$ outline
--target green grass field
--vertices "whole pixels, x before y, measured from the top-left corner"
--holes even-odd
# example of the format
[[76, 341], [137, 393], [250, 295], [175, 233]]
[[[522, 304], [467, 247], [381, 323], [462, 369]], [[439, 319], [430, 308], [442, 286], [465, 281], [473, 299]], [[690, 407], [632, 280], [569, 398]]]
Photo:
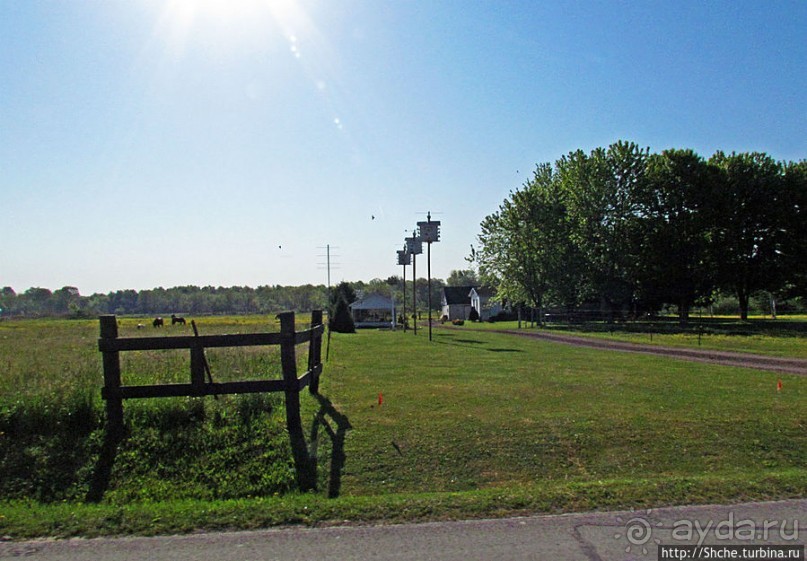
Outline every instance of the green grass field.
[[[566, 346], [473, 329], [435, 329], [434, 343], [422, 332], [362, 331], [353, 335], [334, 334], [318, 400], [304, 392], [302, 399], [305, 433], [318, 458], [318, 492], [297, 493], [280, 396], [126, 401], [128, 435], [115, 458], [109, 488], [99, 504], [85, 504], [103, 437], [100, 354], [97, 350], [97, 321], [50, 321], [0, 322], [0, 491], [0, 535], [14, 536], [181, 532], [195, 529], [250, 528], [282, 523], [433, 519], [538, 512], [799, 497], [807, 493], [807, 380], [801, 377]], [[222, 380], [279, 373], [276, 351], [233, 349], [209, 357], [214, 378]], [[124, 381], [186, 380], [187, 357], [169, 350], [125, 359]], [[275, 329], [266, 318], [198, 318], [203, 334]], [[160, 336], [154, 329], [135, 330], [137, 320], [125, 318], [120, 335]]]

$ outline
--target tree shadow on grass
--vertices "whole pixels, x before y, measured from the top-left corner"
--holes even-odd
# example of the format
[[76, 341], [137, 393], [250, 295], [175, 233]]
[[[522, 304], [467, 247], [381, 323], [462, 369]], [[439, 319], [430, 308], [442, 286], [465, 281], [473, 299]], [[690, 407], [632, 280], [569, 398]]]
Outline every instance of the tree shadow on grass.
[[352, 428], [347, 416], [339, 412], [328, 398], [316, 393], [314, 396], [320, 404], [320, 408], [314, 416], [311, 429], [310, 440], [309, 457], [315, 474], [317, 470], [320, 427], [331, 441], [331, 447], [330, 470], [328, 478], [328, 498], [335, 498], [339, 496], [341, 488], [341, 478], [346, 458], [344, 450], [345, 433]]
[[452, 334], [439, 334], [436, 342], [442, 344], [467, 347], [473, 346], [478, 349], [487, 351], [500, 353], [505, 352], [524, 352], [524, 350], [508, 348], [494, 348], [478, 347], [478, 345], [484, 345], [485, 341], [475, 339], [463, 338], [458, 338]]
[[443, 344], [463, 346], [476, 345], [480, 345], [484, 344], [484, 341], [470, 338], [458, 337], [452, 333], [439, 333], [434, 336], [435, 342]]

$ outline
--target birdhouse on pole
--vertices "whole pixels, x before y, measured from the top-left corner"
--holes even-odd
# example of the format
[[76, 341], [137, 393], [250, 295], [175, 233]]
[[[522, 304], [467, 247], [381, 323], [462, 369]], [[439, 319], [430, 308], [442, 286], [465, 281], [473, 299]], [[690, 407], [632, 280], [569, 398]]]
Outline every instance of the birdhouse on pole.
[[407, 253], [411, 255], [415, 255], [423, 253], [422, 239], [418, 236], [414, 236], [405, 238], [406, 248]]

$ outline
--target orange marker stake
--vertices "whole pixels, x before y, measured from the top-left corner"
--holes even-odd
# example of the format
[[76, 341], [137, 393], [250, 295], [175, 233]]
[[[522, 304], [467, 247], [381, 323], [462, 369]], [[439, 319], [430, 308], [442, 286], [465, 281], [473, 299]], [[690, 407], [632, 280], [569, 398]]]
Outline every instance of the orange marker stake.
[[779, 379], [777, 383], [777, 391], [781, 391], [783, 386], [781, 379]]
[[383, 396], [381, 392], [379, 392], [378, 397], [378, 404], [380, 407], [383, 403]]

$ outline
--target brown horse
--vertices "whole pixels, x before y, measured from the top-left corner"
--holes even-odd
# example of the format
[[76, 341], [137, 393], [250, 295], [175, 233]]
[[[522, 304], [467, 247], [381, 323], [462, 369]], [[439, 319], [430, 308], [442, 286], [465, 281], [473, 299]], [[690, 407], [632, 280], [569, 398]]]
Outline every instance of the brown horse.
[[182, 317], [174, 315], [173, 313], [171, 316], [171, 325], [179, 324], [184, 325], [186, 324], [186, 320]]

